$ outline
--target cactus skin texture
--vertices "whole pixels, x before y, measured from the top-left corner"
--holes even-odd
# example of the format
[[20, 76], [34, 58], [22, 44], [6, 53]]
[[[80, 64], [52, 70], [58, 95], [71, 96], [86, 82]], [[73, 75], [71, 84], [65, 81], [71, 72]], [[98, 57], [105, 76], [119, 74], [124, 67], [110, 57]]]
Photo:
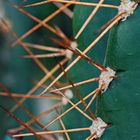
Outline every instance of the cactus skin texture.
[[[116, 9], [100, 8], [96, 15], [90, 22], [78, 39], [77, 38], [78, 47], [80, 50], [84, 50], [99, 34], [95, 34], [95, 32], [99, 29], [118, 13]], [[73, 82], [83, 81], [84, 80], [96, 77], [99, 77], [100, 71], [93, 66], [85, 60], [82, 60], [76, 64], [70, 71], [69, 74]], [[67, 129], [72, 128], [79, 128], [86, 127], [91, 125], [91, 122], [89, 121], [82, 115], [76, 110], [73, 110], [73, 111], [67, 114], [64, 118], [65, 124]], [[93, 7], [81, 6], [75, 6], [73, 21], [73, 30], [75, 35], [79, 30], [83, 24], [94, 8]], [[106, 46], [107, 46], [108, 34], [107, 34], [104, 38], [100, 40], [94, 48], [87, 53], [87, 55], [101, 64], [103, 63], [105, 54]], [[96, 87], [97, 89], [97, 82], [93, 82], [95, 83], [91, 83], [77, 87], [83, 97], [85, 97], [88, 93], [92, 92]], [[79, 140], [85, 140], [86, 137], [90, 135], [90, 133], [86, 131], [86, 132], [75, 133], [71, 133], [69, 134], [72, 140], [76, 139]], [[117, 1], [113, 2], [110, 0], [106, 0], [106, 3], [117, 5], [118, 3]], [[75, 93], [74, 92], [74, 97], [73, 102], [77, 102], [79, 99]], [[94, 102], [91, 106], [91, 110], [95, 110], [95, 105]], [[88, 0], [87, 2], [97, 2], [99, 1], [93, 0]], [[79, 106], [84, 110], [84, 109], [83, 105]], [[70, 107], [71, 106], [67, 105], [66, 109]], [[88, 99], [87, 104], [89, 101]]]
[[139, 27], [140, 29], [140, 23], [139, 25], [140, 20], [139, 15], [140, 11], [140, 7], [138, 7], [132, 16], [129, 17], [126, 21], [122, 22], [120, 22], [111, 30], [109, 39], [108, 44], [107, 52], [106, 56], [105, 65], [117, 71], [120, 78], [113, 81], [111, 85], [107, 91], [103, 94], [102, 94], [98, 97], [97, 108], [97, 114], [105, 121], [110, 123], [111, 127], [107, 129], [101, 139], [102, 140], [139, 140], [140, 138], [140, 128], [139, 123], [140, 113], [139, 114], [140, 106], [139, 108], [140, 97], [139, 99], [140, 93], [139, 85], [140, 81], [139, 79], [140, 71], [139, 73], [140, 64], [139, 60], [140, 54], [139, 40], [140, 32], [138, 32]]

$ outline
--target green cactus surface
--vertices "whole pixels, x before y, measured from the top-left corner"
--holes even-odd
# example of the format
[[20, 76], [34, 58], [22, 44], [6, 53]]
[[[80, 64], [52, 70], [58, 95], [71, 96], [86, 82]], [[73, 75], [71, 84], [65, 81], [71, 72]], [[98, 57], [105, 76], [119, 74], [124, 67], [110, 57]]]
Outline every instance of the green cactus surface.
[[140, 54], [139, 41], [139, 37], [140, 33], [137, 31], [140, 26], [139, 21], [140, 21], [139, 16], [140, 8], [138, 7], [134, 13], [134, 14], [129, 17], [126, 21], [120, 22], [111, 30], [109, 38], [107, 51], [105, 61], [105, 65], [115, 70], [120, 78], [114, 80], [107, 91], [104, 93], [99, 95], [97, 105], [97, 114], [105, 121], [111, 124], [111, 127], [107, 129], [101, 140], [112, 140], [112, 139], [116, 140], [120, 139], [121, 140], [138, 140], [140, 137], [139, 130], [140, 132], [139, 121], [140, 115], [138, 109], [139, 111], [139, 98], [140, 94], [139, 85], [139, 74], [140, 76], [139, 67], [140, 67], [139, 60]]

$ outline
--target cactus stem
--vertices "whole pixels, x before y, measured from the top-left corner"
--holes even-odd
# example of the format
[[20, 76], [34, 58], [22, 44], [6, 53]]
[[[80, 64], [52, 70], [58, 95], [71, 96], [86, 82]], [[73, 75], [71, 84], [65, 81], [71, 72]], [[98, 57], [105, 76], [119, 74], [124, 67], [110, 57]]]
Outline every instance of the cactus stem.
[[99, 9], [101, 5], [104, 1], [105, 0], [100, 0], [97, 6], [96, 7], [91, 13], [87, 19], [84, 23], [83, 25], [78, 32], [75, 37], [76, 40], [81, 34], [87, 26], [91, 20], [95, 15]]
[[31, 59], [35, 57], [36, 58], [52, 58], [56, 57], [65, 56], [66, 54], [66, 52], [62, 52], [64, 53], [56, 53], [44, 54], [32, 55], [20, 56], [23, 58], [31, 58]]
[[[87, 83], [99, 81], [99, 78], [93, 78], [80, 82], [74, 84], [75, 88], [77, 86], [80, 86], [84, 84], [88, 84]], [[68, 89], [72, 88], [72, 85], [70, 85], [57, 89], [52, 90], [49, 92], [55, 92]]]

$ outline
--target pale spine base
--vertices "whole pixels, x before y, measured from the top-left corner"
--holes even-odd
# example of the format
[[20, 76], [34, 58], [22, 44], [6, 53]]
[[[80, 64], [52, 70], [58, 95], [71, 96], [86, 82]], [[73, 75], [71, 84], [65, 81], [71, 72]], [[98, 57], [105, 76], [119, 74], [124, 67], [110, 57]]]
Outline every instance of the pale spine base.
[[107, 69], [107, 71], [103, 71], [100, 75], [99, 85], [99, 89], [102, 89], [102, 93], [106, 91], [107, 90], [109, 85], [113, 79], [114, 75], [115, 77], [116, 72], [110, 68], [109, 67], [105, 68]]
[[[67, 49], [66, 52], [66, 56], [70, 61], [72, 59], [73, 53], [72, 51]], [[70, 47], [74, 49], [75, 49], [79, 46], [78, 45], [76, 41], [72, 41]]]
[[125, 21], [129, 16], [133, 14], [135, 9], [137, 8], [138, 4], [136, 2], [129, 0], [122, 0], [121, 3], [121, 4], [118, 9], [118, 14], [124, 13], [126, 13], [122, 15], [122, 21]]
[[95, 119], [90, 127], [90, 130], [91, 134], [96, 134], [96, 139], [101, 137], [102, 136], [104, 132], [106, 127], [108, 126], [102, 119], [98, 117], [99, 118]]
[[66, 90], [64, 94], [65, 96], [66, 97], [62, 97], [62, 103], [63, 105], [67, 105], [68, 103], [68, 99], [72, 99], [73, 97], [73, 92], [69, 89], [67, 90]]

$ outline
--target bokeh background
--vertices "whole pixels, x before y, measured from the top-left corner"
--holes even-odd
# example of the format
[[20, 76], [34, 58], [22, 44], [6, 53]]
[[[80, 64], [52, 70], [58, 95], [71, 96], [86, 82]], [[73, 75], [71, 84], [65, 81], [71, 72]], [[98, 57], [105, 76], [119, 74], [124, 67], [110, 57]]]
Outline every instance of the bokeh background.
[[[15, 9], [12, 5], [16, 4], [20, 6], [23, 5], [36, 2], [39, 2], [39, 0], [33, 0], [29, 2], [23, 0], [17, 1], [19, 0], [0, 0], [0, 83], [5, 87], [12, 93], [21, 93], [25, 94], [34, 86], [34, 82], [42, 78], [44, 74], [32, 59], [25, 59], [21, 57], [28, 54], [23, 48], [23, 47], [17, 44], [16, 46], [12, 47], [12, 43], [15, 41], [15, 37], [13, 36], [12, 32], [8, 30], [3, 21], [5, 21], [9, 28], [15, 32], [19, 36], [23, 35], [27, 31], [32, 27], [37, 24], [37, 23], [22, 13]], [[40, 28], [40, 29], [33, 33], [27, 38], [23, 41], [38, 44], [47, 45], [49, 46], [60, 47], [52, 42], [49, 37], [55, 37], [55, 35], [43, 27]], [[13, 118], [5, 116], [7, 114], [0, 109], [0, 139], [4, 139], [7, 140], [11, 138], [7, 134], [8, 130], [19, 126], [17, 122], [13, 120]], [[63, 13], [61, 13], [48, 23], [51, 25], [57, 24], [61, 28], [63, 28], [63, 32], [69, 37], [73, 36], [72, 35], [72, 26], [71, 19]], [[56, 102], [41, 100], [32, 100], [28, 99], [24, 104], [34, 115], [36, 115], [47, 109], [50, 106]], [[53, 4], [48, 4], [50, 5], [45, 5], [33, 8], [25, 9], [29, 12], [41, 20], [45, 18], [58, 8]], [[2, 105], [9, 109], [16, 104], [9, 98], [0, 96], [0, 105]], [[51, 59], [43, 59], [42, 62], [46, 67], [50, 69], [56, 64], [55, 60]], [[29, 118], [21, 109], [17, 109], [15, 113], [19, 118], [26, 122]], [[51, 113], [49, 116], [42, 118], [42, 121], [46, 121], [50, 117], [55, 115]], [[32, 50], [36, 53], [43, 53], [45, 52], [37, 51]], [[37, 92], [39, 92], [43, 90], [41, 87]], [[0, 91], [3, 92], [3, 90], [1, 87]], [[36, 126], [33, 126], [38, 129], [40, 129]], [[55, 125], [56, 128], [60, 126]], [[74, 7], [69, 7], [72, 9]], [[60, 60], [63, 58], [59, 58]]]

